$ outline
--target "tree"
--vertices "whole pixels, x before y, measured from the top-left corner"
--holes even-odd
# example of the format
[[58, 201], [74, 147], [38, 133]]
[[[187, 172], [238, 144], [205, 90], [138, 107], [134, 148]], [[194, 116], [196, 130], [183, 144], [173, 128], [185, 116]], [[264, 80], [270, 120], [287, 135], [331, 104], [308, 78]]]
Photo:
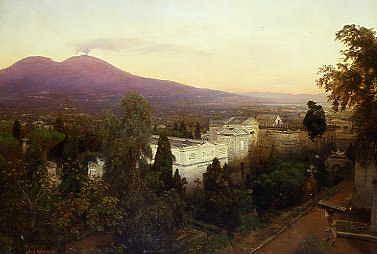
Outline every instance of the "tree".
[[303, 121], [303, 124], [308, 133], [309, 136], [313, 141], [317, 136], [321, 136], [325, 131], [327, 126], [326, 124], [326, 120], [325, 113], [321, 105], [316, 105], [318, 104], [311, 100], [307, 102], [308, 110]]
[[187, 183], [187, 182], [186, 178], [182, 178], [179, 172], [178, 167], [175, 171], [173, 178], [174, 187], [180, 196], [181, 196], [182, 198], [185, 193], [185, 186]]
[[[122, 99], [119, 117], [111, 113], [105, 120], [105, 127], [103, 131], [105, 161], [105, 181], [110, 184], [112, 191], [119, 200], [119, 206], [124, 211], [120, 229], [115, 235], [115, 241], [127, 247], [127, 253], [157, 252], [162, 253], [170, 251], [173, 253], [176, 231], [179, 225], [182, 209], [176, 206], [182, 202], [177, 194], [170, 190], [162, 193], [154, 189], [156, 179], [154, 170], [150, 170], [146, 161], [151, 158], [150, 140], [152, 131], [151, 118], [151, 109], [145, 99], [139, 95], [131, 94]], [[155, 168], [160, 171], [162, 180], [172, 186], [172, 155], [167, 137], [162, 136], [159, 145], [159, 151], [156, 160]]]
[[39, 149], [41, 152], [43, 160], [46, 161], [47, 159], [47, 155], [48, 151], [64, 140], [65, 136], [64, 134], [54, 130], [50, 130], [42, 128], [37, 128], [32, 130], [29, 134], [32, 146], [36, 149]]
[[53, 210], [51, 216], [51, 223], [53, 226], [56, 233], [55, 240], [56, 241], [55, 245], [64, 253], [66, 244], [70, 242], [81, 238], [86, 235], [88, 231], [98, 232], [102, 232], [106, 231], [111, 232], [118, 228], [121, 222], [123, 215], [123, 211], [118, 207], [119, 200], [110, 193], [110, 186], [103, 181], [98, 179], [94, 180], [89, 180], [80, 185], [80, 189], [75, 193], [65, 194], [67, 193], [61, 193], [55, 197], [55, 201], [53, 206]]
[[158, 143], [158, 145], [155, 157], [153, 168], [155, 171], [159, 173], [160, 179], [160, 180], [163, 185], [162, 189], [164, 190], [168, 190], [172, 188], [174, 183], [173, 182], [173, 162], [175, 158], [171, 151], [171, 148], [170, 143], [168, 137], [164, 134], [162, 133], [159, 138]]
[[151, 159], [150, 139], [152, 131], [151, 120], [151, 109], [148, 103], [142, 96], [135, 94], [129, 94], [123, 98], [120, 107], [120, 118], [110, 113], [105, 120], [105, 127], [103, 133], [104, 144], [103, 144], [106, 161], [105, 168], [105, 178], [111, 186], [113, 191], [122, 200], [121, 195], [126, 195], [128, 191], [139, 191], [143, 188], [140, 165], [146, 165], [145, 160]]
[[271, 208], [284, 208], [294, 204], [301, 200], [302, 196], [302, 189], [305, 178], [305, 170], [306, 168], [304, 164], [297, 162], [290, 162], [274, 161], [267, 168], [267, 172], [257, 177], [254, 193], [255, 204], [259, 210], [263, 210]]
[[4, 169], [2, 183], [5, 188], [1, 195], [0, 208], [1, 217], [0, 236], [4, 231], [6, 236], [13, 240], [11, 244], [15, 253], [25, 253], [25, 248], [36, 246], [44, 246], [49, 247], [53, 246], [53, 229], [50, 223], [51, 213], [51, 209], [54, 199], [55, 192], [50, 182], [39, 150], [31, 147], [23, 157], [18, 160], [13, 161]]
[[194, 134], [194, 138], [197, 139], [201, 139], [201, 127], [199, 122], [196, 122], [196, 124]]
[[54, 124], [54, 129], [59, 132], [64, 133], [65, 133], [65, 125], [64, 121], [62, 117], [57, 117]]
[[[321, 87], [325, 88], [329, 95], [329, 99], [332, 103], [335, 110], [344, 110], [348, 108], [353, 110], [354, 125], [358, 135], [356, 143], [356, 160], [365, 164], [369, 163], [375, 168], [377, 164], [377, 63], [377, 38], [374, 30], [359, 26], [353, 25], [346, 25], [341, 30], [336, 33], [336, 39], [344, 44], [345, 49], [340, 52], [343, 54], [343, 60], [335, 66], [323, 66], [320, 70], [321, 77], [317, 80], [317, 84]], [[377, 199], [373, 197], [371, 211], [371, 224], [370, 229], [375, 232], [377, 229]], [[377, 196], [375, 188], [370, 195]]]
[[60, 192], [64, 195], [68, 195], [75, 194], [79, 193], [83, 185], [88, 181], [88, 177], [87, 164], [83, 163], [84, 168], [82, 168], [82, 166], [79, 161], [70, 159], [67, 159], [63, 164], [61, 180], [59, 187]]
[[179, 199], [175, 199], [175, 197], [169, 194], [169, 195], [158, 196], [152, 192], [144, 192], [142, 193], [135, 193], [129, 197], [125, 211], [126, 215], [120, 228], [121, 233], [116, 235], [116, 240], [122, 244], [127, 246], [127, 253], [135, 254], [142, 253], [178, 253], [175, 249], [176, 245], [176, 231], [179, 227], [177, 223], [180, 223], [176, 216], [177, 211], [181, 211], [183, 207], [177, 208]]
[[214, 158], [211, 164], [207, 167], [207, 171], [203, 174], [204, 194], [204, 207], [202, 216], [206, 221], [225, 227], [228, 233], [229, 239], [233, 239], [233, 233], [240, 223], [240, 211], [239, 206], [240, 202], [239, 197], [239, 193], [233, 190], [231, 186], [230, 180], [227, 176], [225, 170], [229, 170], [225, 164], [223, 169], [218, 158]]
[[13, 137], [17, 139], [17, 140], [21, 140], [21, 125], [19, 121], [17, 120], [15, 120], [13, 125], [12, 132]]
[[221, 188], [225, 185], [223, 175], [223, 170], [221, 167], [220, 161], [216, 158], [214, 158], [211, 164], [207, 167], [207, 171], [203, 174], [203, 180], [204, 190], [207, 191], [216, 191], [216, 190]]
[[352, 24], [344, 26], [341, 30], [336, 33], [336, 40], [342, 42], [345, 48], [341, 52], [344, 58], [335, 66], [327, 65], [322, 67], [319, 72], [320, 77], [317, 81], [317, 85], [324, 88], [328, 94], [328, 98], [332, 102], [334, 110], [339, 110], [352, 109], [354, 113], [353, 115], [358, 136], [358, 145], [365, 149], [357, 149], [364, 152], [359, 154], [359, 160], [363, 157], [366, 159], [376, 158], [377, 149], [377, 76], [377, 38], [374, 30]]

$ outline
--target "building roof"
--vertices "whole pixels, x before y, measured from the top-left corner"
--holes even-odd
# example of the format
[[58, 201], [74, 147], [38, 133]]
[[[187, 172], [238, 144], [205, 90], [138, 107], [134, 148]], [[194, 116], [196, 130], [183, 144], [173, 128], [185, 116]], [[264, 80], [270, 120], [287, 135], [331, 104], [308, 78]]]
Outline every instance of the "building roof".
[[257, 124], [257, 122], [255, 118], [253, 117], [232, 117], [230, 118], [224, 122], [227, 125], [244, 125]]
[[219, 135], [230, 136], [248, 135], [249, 135], [249, 132], [246, 130], [242, 128], [232, 127], [225, 127], [221, 129], [218, 132]]
[[275, 121], [275, 119], [279, 116], [276, 114], [259, 114], [259, 116], [258, 114], [256, 118], [257, 120], [258, 121]]
[[[206, 143], [210, 143], [208, 141], [191, 139], [174, 137], [168, 137], [170, 144], [172, 148], [182, 148], [195, 146], [202, 145]], [[157, 135], [153, 135], [151, 140], [151, 144], [157, 145], [158, 144], [159, 136]]]

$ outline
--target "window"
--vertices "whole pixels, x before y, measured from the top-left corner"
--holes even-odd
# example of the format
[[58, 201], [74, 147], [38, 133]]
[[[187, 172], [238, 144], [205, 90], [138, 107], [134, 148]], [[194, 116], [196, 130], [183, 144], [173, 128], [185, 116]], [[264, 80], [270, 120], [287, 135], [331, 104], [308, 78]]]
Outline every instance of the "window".
[[244, 148], [244, 142], [242, 139], [240, 142], [240, 149], [243, 150]]
[[189, 155], [189, 159], [192, 160], [196, 158], [196, 154], [194, 153], [190, 153]]

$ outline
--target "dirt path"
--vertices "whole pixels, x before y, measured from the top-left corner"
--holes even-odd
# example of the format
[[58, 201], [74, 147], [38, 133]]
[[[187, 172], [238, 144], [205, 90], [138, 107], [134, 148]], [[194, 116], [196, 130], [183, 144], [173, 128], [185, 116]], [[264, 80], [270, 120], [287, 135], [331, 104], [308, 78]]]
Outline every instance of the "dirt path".
[[[258, 254], [290, 254], [294, 253], [301, 241], [310, 236], [316, 236], [322, 239], [326, 239], [326, 234], [325, 230], [328, 228], [327, 221], [324, 215], [324, 210], [320, 208], [315, 207], [307, 214], [301, 218], [278, 236], [272, 241], [256, 252]], [[330, 248], [330, 254], [373, 254], [377, 253], [377, 243], [373, 243], [351, 239], [338, 238], [334, 247]], [[250, 250], [257, 247], [257, 241], [255, 234], [251, 234], [234, 244], [233, 248], [227, 248], [224, 253], [230, 253], [239, 254], [250, 253]], [[342, 204], [352, 193], [352, 182], [344, 182], [338, 192], [327, 200], [336, 204]]]

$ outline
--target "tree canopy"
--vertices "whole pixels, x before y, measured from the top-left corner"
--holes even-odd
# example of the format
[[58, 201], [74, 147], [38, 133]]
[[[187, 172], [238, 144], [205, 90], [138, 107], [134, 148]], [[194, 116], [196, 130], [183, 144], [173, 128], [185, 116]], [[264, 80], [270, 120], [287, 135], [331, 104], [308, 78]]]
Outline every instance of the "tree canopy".
[[173, 162], [175, 158], [171, 151], [171, 148], [170, 143], [168, 137], [164, 134], [162, 133], [159, 138], [158, 143], [158, 145], [155, 157], [153, 168], [155, 171], [159, 173], [159, 177], [161, 182], [163, 185], [163, 189], [168, 190], [173, 187], [174, 182], [173, 181]]
[[321, 105], [316, 105], [318, 104], [311, 100], [307, 102], [308, 110], [303, 121], [303, 124], [308, 133], [309, 137], [314, 141], [315, 137], [320, 136], [324, 133], [327, 127], [325, 113]]
[[344, 26], [341, 30], [336, 33], [336, 40], [341, 42], [344, 47], [341, 53], [343, 58], [336, 66], [328, 65], [323, 66], [319, 71], [320, 77], [317, 81], [318, 86], [325, 88], [329, 99], [332, 103], [335, 110], [353, 109], [354, 113], [354, 118], [359, 136], [359, 144], [371, 145], [375, 148], [367, 150], [376, 153], [377, 131], [377, 38], [374, 30], [352, 24]]

